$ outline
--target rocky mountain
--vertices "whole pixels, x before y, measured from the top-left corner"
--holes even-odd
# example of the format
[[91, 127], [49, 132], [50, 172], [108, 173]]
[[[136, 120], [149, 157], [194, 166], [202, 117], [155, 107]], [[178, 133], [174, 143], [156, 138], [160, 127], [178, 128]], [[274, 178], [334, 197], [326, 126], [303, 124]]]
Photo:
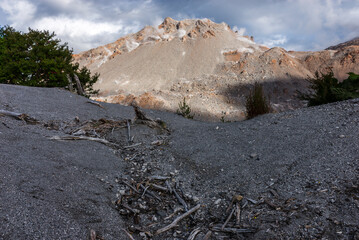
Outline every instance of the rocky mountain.
[[97, 100], [115, 103], [130, 104], [134, 101], [139, 105], [146, 108], [174, 111], [178, 110], [178, 103], [185, 97], [195, 114], [195, 118], [218, 121], [222, 116], [226, 120], [239, 120], [245, 117], [244, 99], [255, 81], [263, 83], [265, 92], [270, 98], [272, 106], [275, 111], [297, 108], [303, 106], [303, 102], [298, 100], [296, 90], [306, 90], [308, 77], [313, 77], [316, 71], [324, 72], [332, 68], [336, 77], [343, 80], [348, 72], [359, 72], [359, 46], [349, 45], [333, 50], [326, 50], [315, 52], [305, 52], [287, 51], [283, 48], [275, 47], [270, 49], [255, 43], [253, 37], [242, 36], [224, 23], [218, 24], [206, 19], [193, 19], [178, 21], [167, 17], [162, 24], [157, 27], [148, 26], [136, 33], [125, 36], [112, 43], [74, 55], [74, 61], [89, 68], [93, 72], [100, 72], [100, 81], [94, 86], [100, 90], [100, 94]]

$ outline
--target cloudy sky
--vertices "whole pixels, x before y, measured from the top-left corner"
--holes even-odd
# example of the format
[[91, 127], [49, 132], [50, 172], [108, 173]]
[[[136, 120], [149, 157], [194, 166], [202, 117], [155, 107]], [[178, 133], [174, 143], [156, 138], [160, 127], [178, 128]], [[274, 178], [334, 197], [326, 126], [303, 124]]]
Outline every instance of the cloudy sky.
[[231, 27], [246, 28], [245, 34], [254, 36], [256, 42], [269, 46], [280, 46], [290, 50], [318, 50], [359, 36], [359, 0], [225, 0], [85, 0], [0, 0], [0, 26], [9, 25], [18, 30], [25, 31], [30, 27], [34, 29], [54, 31], [63, 42], [68, 42], [69, 46], [73, 48], [75, 53], [108, 43], [112, 42], [124, 35], [136, 32], [146, 25], [159, 25], [165, 17], [169, 16], [177, 20], [189, 18], [208, 18], [216, 22], [227, 22]]

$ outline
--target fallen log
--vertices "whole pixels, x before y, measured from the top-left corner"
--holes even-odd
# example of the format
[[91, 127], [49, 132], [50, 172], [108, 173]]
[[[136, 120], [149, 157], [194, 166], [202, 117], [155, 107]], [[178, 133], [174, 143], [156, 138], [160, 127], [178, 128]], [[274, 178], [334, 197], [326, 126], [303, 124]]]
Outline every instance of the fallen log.
[[108, 141], [105, 139], [92, 137], [82, 136], [54, 136], [48, 139], [55, 140], [84, 140], [93, 141], [105, 144], [112, 145], [118, 147], [120, 146], [116, 144]]
[[15, 118], [15, 119], [25, 121], [27, 123], [32, 124], [36, 124], [39, 122], [36, 119], [31, 117], [26, 114], [22, 113], [18, 113], [5, 110], [0, 110], [0, 115], [3, 115]]

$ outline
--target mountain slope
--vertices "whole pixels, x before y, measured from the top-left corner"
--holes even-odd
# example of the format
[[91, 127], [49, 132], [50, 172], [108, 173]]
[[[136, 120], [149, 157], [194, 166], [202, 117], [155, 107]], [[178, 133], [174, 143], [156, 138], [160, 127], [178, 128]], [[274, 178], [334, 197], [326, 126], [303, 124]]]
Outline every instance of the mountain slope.
[[327, 71], [332, 67], [336, 77], [344, 79], [349, 71], [359, 72], [358, 46], [351, 46], [338, 50], [327, 50], [316, 52], [295, 52], [276, 47], [271, 49], [257, 44], [251, 38], [242, 36], [230, 29], [226, 23], [218, 24], [206, 19], [177, 21], [167, 17], [157, 28], [148, 26], [137, 33], [126, 36], [113, 43], [75, 55], [74, 60], [94, 72], [101, 73], [100, 80], [94, 87], [100, 89], [100, 96], [97, 100], [126, 104], [136, 101], [141, 107], [176, 111], [179, 102], [185, 97], [195, 114], [195, 118], [219, 120], [222, 116], [228, 120], [237, 120], [245, 118], [244, 109], [245, 97], [252, 85], [256, 81], [264, 83], [266, 94], [270, 95], [273, 109], [279, 111], [301, 107], [303, 103], [297, 99], [296, 90], [306, 90], [307, 83], [305, 79], [313, 76], [316, 71]]
[[359, 37], [357, 37], [353, 39], [337, 45], [331, 46], [325, 49], [328, 50], [338, 50], [338, 49], [350, 46], [359, 46]]

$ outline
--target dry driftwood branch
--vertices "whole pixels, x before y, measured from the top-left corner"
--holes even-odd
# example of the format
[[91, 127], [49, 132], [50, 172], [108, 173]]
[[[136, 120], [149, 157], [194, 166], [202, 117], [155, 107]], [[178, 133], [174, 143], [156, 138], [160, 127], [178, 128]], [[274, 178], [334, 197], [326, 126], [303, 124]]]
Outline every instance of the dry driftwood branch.
[[163, 200], [156, 195], [156, 194], [149, 190], [148, 191], [148, 187], [150, 187], [149, 185], [147, 188], [141, 184], [140, 183], [140, 186], [143, 190], [144, 188], [145, 193], [144, 191], [145, 194], [147, 191], [147, 194], [153, 197], [159, 201], [161, 201]]
[[224, 224], [223, 224], [221, 229], [223, 230], [228, 223], [232, 217], [232, 216], [234, 213], [235, 210], [234, 207], [226, 220]]
[[74, 78], [77, 86], [77, 88], [79, 95], [83, 96], [85, 95], [84, 90], [80, 81], [77, 75], [78, 74], [74, 74]]
[[259, 202], [250, 198], [246, 198], [247, 200], [254, 204], [257, 204]]
[[155, 122], [154, 121], [154, 120], [146, 116], [146, 114], [136, 105], [138, 104], [132, 103], [132, 106], [134, 109], [136, 117], [138, 120], [151, 121]]
[[270, 192], [274, 197], [279, 198], [279, 194], [273, 189], [269, 189]]
[[158, 230], [157, 230], [155, 234], [157, 235], [161, 233], [165, 232], [171, 229], [176, 226], [177, 226], [178, 222], [182, 220], [184, 218], [188, 216], [199, 209], [200, 208], [200, 204], [197, 205], [182, 215], [178, 217], [170, 224], [166, 226], [165, 227]]
[[159, 191], [168, 192], [169, 191], [168, 188], [155, 184], [150, 184], [151, 188], [152, 188]]
[[179, 195], [174, 188], [173, 190], [172, 190], [174, 194], [178, 200], [183, 206], [186, 212], [187, 210], [188, 212], [188, 205], [186, 203]]
[[234, 195], [229, 206], [228, 207], [226, 211], [227, 214], [232, 207], [235, 202], [240, 202], [243, 198], [243, 196], [239, 195]]
[[24, 121], [27, 123], [34, 124], [38, 123], [38, 121], [34, 118], [31, 117], [26, 114], [22, 113], [18, 113], [5, 110], [0, 110], [0, 115], [3, 115], [15, 118], [16, 119]]
[[[129, 187], [135, 192], [138, 194], [140, 194], [140, 192], [133, 186], [129, 183], [124, 180], [122, 180], [122, 184], [123, 183]], [[154, 197], [152, 196], [148, 193], [146, 191], [142, 194], [150, 198]], [[141, 185], [143, 186], [142, 183]]]
[[134, 240], [135, 240], [132, 236], [127, 230], [123, 229], [122, 229], [126, 234], [129, 238], [129, 239]]
[[171, 178], [172, 177], [162, 176], [152, 176], [148, 177], [148, 179], [153, 180], [166, 180]]
[[131, 133], [130, 120], [127, 120], [127, 126], [128, 140], [128, 144], [131, 144], [132, 142], [131, 137]]
[[184, 209], [179, 207], [175, 209], [173, 213], [168, 216], [163, 219], [166, 220], [167, 220], [171, 218], [178, 213], [178, 212], [183, 211], [183, 210]]
[[253, 233], [257, 231], [254, 229], [249, 229], [233, 228], [225, 228], [223, 229], [219, 227], [213, 227], [212, 230], [217, 232], [234, 233]]
[[173, 190], [171, 186], [167, 180], [166, 179], [165, 183], [170, 193], [172, 194]]
[[95, 231], [96, 230], [91, 229], [90, 232], [90, 240], [96, 240], [97, 235]]
[[129, 187], [135, 192], [139, 194], [140, 192], [134, 187], [129, 183], [123, 180], [122, 181], [123, 183]]
[[240, 221], [241, 211], [240, 203], [237, 203], [236, 206], [236, 225], [238, 226], [240, 225]]
[[137, 105], [137, 104], [133, 102], [131, 105], [134, 109], [135, 113], [136, 116], [135, 121], [142, 124], [146, 124], [148, 126], [152, 128], [157, 128], [168, 131], [169, 133], [169, 131], [165, 126], [165, 125], [164, 121], [157, 119], [159, 120], [155, 120], [147, 116], [146, 115]]
[[144, 190], [144, 191], [141, 196], [142, 197], [145, 195], [147, 190], [150, 186], [147, 186]]
[[269, 200], [268, 199], [264, 199], [264, 202], [269, 206], [275, 210], [278, 210], [276, 209], [281, 208], [279, 206], [273, 203]]
[[93, 101], [87, 101], [87, 103], [93, 104], [101, 108], [105, 109], [100, 103]]
[[54, 136], [49, 139], [54, 140], [86, 140], [93, 141], [105, 144], [107, 144], [119, 147], [118, 145], [110, 142], [105, 139], [99, 138], [90, 137], [84, 136]]
[[193, 230], [190, 234], [190, 235], [187, 240], [194, 240], [198, 234], [200, 232], [201, 232], [200, 228], [197, 228]]
[[141, 212], [137, 209], [134, 209], [127, 205], [128, 204], [122, 203], [121, 205], [125, 208], [134, 213], [135, 214], [137, 214]]
[[212, 231], [208, 231], [205, 236], [204, 236], [202, 240], [209, 240], [212, 234]]

